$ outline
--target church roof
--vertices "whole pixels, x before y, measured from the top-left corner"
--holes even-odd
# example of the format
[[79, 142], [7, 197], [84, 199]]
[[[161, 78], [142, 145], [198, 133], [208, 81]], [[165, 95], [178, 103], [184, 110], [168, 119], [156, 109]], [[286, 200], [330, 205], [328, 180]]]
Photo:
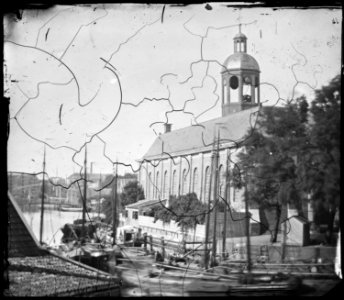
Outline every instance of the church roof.
[[223, 66], [222, 72], [229, 70], [238, 69], [253, 70], [260, 71], [258, 63], [255, 58], [248, 54], [243, 52], [236, 52], [228, 57], [223, 64], [224, 68]]
[[169, 132], [158, 136], [143, 158], [147, 160], [166, 158], [170, 156], [186, 155], [188, 154], [211, 151], [215, 133], [219, 127], [220, 137], [220, 147], [231, 145], [234, 146], [243, 139], [249, 128], [255, 126], [259, 108], [257, 105], [255, 107], [237, 112], [224, 117], [214, 119], [194, 125]]

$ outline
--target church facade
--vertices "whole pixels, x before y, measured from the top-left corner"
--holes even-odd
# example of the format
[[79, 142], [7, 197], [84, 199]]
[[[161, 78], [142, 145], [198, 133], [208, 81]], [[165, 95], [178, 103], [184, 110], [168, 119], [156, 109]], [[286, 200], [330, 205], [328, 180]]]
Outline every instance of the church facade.
[[[247, 37], [240, 32], [234, 38], [234, 53], [225, 60], [221, 73], [222, 85], [222, 116], [218, 118], [180, 129], [171, 130], [171, 124], [165, 124], [165, 133], [158, 136], [142, 159], [142, 166], [139, 173], [139, 181], [144, 190], [146, 199], [155, 200], [168, 200], [170, 195], [180, 196], [194, 191], [201, 202], [213, 201], [214, 182], [211, 177], [213, 167], [218, 170], [218, 193], [224, 199], [236, 210], [240, 210], [244, 208], [243, 190], [239, 190], [228, 184], [231, 180], [226, 174], [235, 167], [237, 156], [241, 149], [241, 145], [249, 128], [255, 126], [260, 104], [260, 94], [259, 85], [260, 69], [256, 59], [247, 53]], [[212, 166], [212, 156], [216, 147], [218, 147], [218, 166]]]

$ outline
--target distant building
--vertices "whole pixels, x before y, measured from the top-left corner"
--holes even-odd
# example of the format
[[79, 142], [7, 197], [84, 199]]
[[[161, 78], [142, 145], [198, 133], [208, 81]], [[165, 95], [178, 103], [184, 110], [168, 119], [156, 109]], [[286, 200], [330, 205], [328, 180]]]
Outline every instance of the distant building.
[[8, 172], [8, 189], [21, 207], [27, 205], [40, 203], [41, 199], [42, 181], [35, 175], [28, 174], [24, 173], [14, 172]]
[[[88, 183], [87, 184], [87, 199], [97, 199], [105, 196], [109, 196], [112, 190], [111, 187], [114, 181], [113, 180], [114, 174], [102, 174], [88, 173], [87, 176]], [[81, 196], [84, 192], [84, 180], [79, 180], [77, 184], [76, 180], [83, 178], [83, 174], [78, 173], [74, 173], [68, 177], [67, 182], [67, 186], [72, 185], [67, 189], [66, 204], [77, 206], [82, 206], [81, 200]], [[123, 188], [128, 182], [137, 180], [137, 176], [134, 174], [126, 174], [124, 175], [119, 175], [117, 181], [117, 192], [120, 193], [122, 192]], [[110, 184], [111, 181], [113, 182]]]

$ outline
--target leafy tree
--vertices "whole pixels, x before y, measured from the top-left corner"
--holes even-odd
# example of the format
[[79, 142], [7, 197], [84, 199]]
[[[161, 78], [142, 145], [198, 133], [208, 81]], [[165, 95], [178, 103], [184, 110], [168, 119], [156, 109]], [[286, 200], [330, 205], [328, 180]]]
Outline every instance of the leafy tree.
[[260, 208], [274, 208], [276, 217], [275, 228], [272, 235], [272, 242], [276, 241], [280, 218], [283, 204], [294, 203], [302, 215], [302, 198], [311, 193], [314, 205], [316, 222], [321, 222], [321, 216], [327, 219], [330, 235], [329, 240], [332, 235], [334, 217], [340, 201], [340, 132], [341, 80], [339, 74], [331, 81], [329, 85], [315, 91], [315, 96], [310, 108], [305, 97], [301, 97], [281, 108], [273, 107], [267, 107], [260, 110], [256, 128], [249, 130], [244, 145], [244, 151], [239, 156], [239, 161], [233, 172], [233, 183], [238, 189], [247, 184], [247, 194], [249, 201], [258, 203]]
[[122, 211], [125, 207], [125, 206], [136, 202], [145, 198], [143, 189], [139, 183], [138, 181], [134, 180], [130, 181], [124, 186], [123, 191], [119, 196], [120, 200], [121, 207]]
[[307, 107], [304, 98], [300, 98], [294, 103], [289, 102], [285, 107], [266, 107], [260, 110], [256, 128], [251, 128], [246, 136], [244, 147], [244, 151], [239, 154], [239, 163], [233, 171], [233, 185], [238, 188], [247, 187], [247, 199], [252, 206], [253, 203], [258, 204], [260, 209], [267, 210], [275, 212], [275, 220], [271, 237], [271, 242], [277, 242], [278, 229], [281, 221], [282, 208], [288, 203], [294, 203], [301, 213], [301, 196], [298, 190], [299, 178], [296, 171], [297, 165], [296, 166], [299, 145], [305, 142], [306, 135], [305, 116], [307, 113]]
[[[124, 210], [125, 206], [138, 201], [139, 200], [144, 199], [144, 194], [143, 190], [138, 181], [129, 181], [123, 188], [122, 193], [117, 193], [117, 213]], [[105, 195], [102, 197], [106, 200], [103, 201], [101, 210], [105, 215], [105, 222], [110, 223], [112, 220], [112, 207], [114, 199], [114, 185], [111, 185], [111, 191], [110, 195]]]
[[303, 191], [311, 194], [313, 200], [315, 212], [315, 221], [321, 218], [321, 214], [327, 215], [328, 226], [331, 238], [332, 234], [334, 217], [340, 202], [340, 122], [341, 100], [341, 78], [338, 74], [327, 86], [315, 91], [315, 99], [312, 101], [310, 110], [312, 119], [310, 121], [309, 138], [301, 156], [299, 172], [303, 179], [302, 184]]
[[165, 222], [169, 222], [173, 219], [181, 227], [184, 232], [191, 228], [195, 228], [197, 224], [204, 224], [207, 207], [206, 204], [202, 203], [197, 197], [196, 193], [190, 193], [179, 197], [174, 196], [170, 196], [169, 201], [170, 205], [168, 209], [160, 205], [154, 208], [155, 220], [159, 219]]
[[101, 210], [102, 212], [105, 216], [104, 222], [109, 223], [111, 223], [113, 218], [112, 213], [113, 198], [112, 194], [110, 195], [105, 195], [101, 198], [105, 198], [104, 199], [101, 205]]

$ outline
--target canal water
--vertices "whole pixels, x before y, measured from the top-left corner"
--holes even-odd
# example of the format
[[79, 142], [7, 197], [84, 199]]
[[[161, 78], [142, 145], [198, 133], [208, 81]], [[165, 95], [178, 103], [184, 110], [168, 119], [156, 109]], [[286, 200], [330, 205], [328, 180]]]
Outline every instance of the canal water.
[[[61, 228], [67, 223], [72, 223], [76, 220], [82, 218], [82, 212], [71, 212], [61, 211], [54, 209], [44, 209], [43, 228], [43, 242], [47, 244], [52, 246], [60, 244], [63, 234]], [[33, 211], [27, 212], [23, 212], [25, 218], [35, 237], [39, 240], [40, 230], [40, 221], [41, 213], [39, 209]], [[86, 213], [86, 221], [89, 220], [88, 216], [91, 218], [98, 216], [98, 212], [89, 212], [88, 215]]]

